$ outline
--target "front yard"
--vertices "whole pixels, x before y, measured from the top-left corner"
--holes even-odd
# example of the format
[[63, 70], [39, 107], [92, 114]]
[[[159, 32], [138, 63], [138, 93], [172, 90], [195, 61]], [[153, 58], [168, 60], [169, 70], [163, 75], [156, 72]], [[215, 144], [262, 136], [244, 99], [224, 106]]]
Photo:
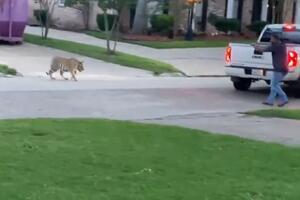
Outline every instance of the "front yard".
[[180, 200], [285, 200], [298, 200], [300, 196], [300, 148], [290, 148], [274, 144], [269, 144], [226, 136], [214, 135], [199, 131], [173, 127], [138, 124], [134, 123], [102, 120], [56, 119], [42, 120], [10, 120], [0, 121], [0, 189], [0, 199], [13, 200], [29, 199], [40, 200], [63, 200], [67, 199], [78, 200], [86, 199], [91, 200]]
[[53, 48], [81, 55], [97, 59], [112, 63], [134, 68], [150, 71], [157, 75], [165, 73], [180, 73], [180, 71], [176, 69], [170, 64], [155, 60], [146, 58], [124, 53], [118, 52], [114, 55], [107, 54], [106, 49], [101, 47], [68, 41], [49, 38], [50, 39], [43, 39], [39, 36], [31, 35], [26, 33], [25, 38], [26, 42], [34, 44]]
[[208, 48], [221, 47], [225, 47], [227, 46], [229, 42], [225, 40], [221, 40], [203, 41], [199, 40], [191, 41], [177, 40], [173, 40], [175, 41], [136, 41], [132, 42], [132, 43], [140, 45], [158, 49], [163, 49], [182, 48]]
[[[256, 40], [250, 39], [243, 39], [245, 40], [230, 38], [232, 39], [208, 39], [202, 38], [204, 39], [196, 39], [193, 41], [186, 41], [182, 39], [182, 40], [177, 39], [175, 40], [155, 41], [156, 40], [150, 41], [143, 41], [138, 39], [132, 40], [125, 39], [121, 39], [122, 42], [135, 44], [144, 46], [157, 49], [164, 49], [185, 48], [210, 48], [221, 47], [225, 47], [231, 42], [251, 43], [255, 41]], [[101, 39], [105, 39], [106, 37], [104, 33], [103, 32], [95, 31], [87, 31], [86, 34]]]
[[282, 118], [289, 119], [300, 120], [300, 109], [272, 109], [268, 110], [261, 110], [250, 112], [249, 112], [246, 114], [254, 115], [262, 117], [275, 118]]
[[11, 68], [10, 68], [6, 65], [0, 63], [0, 73], [7, 75], [13, 75], [13, 76], [17, 74], [17, 71], [15, 69]]

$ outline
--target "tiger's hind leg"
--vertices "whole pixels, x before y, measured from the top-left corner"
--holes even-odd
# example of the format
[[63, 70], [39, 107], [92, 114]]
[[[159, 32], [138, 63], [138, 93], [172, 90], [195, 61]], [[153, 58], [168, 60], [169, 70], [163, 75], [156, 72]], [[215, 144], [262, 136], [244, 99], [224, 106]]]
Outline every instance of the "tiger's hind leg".
[[53, 69], [49, 70], [50, 71], [45, 73], [50, 76], [51, 80], [55, 80], [56, 79], [52, 76], [55, 71], [56, 70], [51, 70]]
[[61, 68], [60, 73], [61, 77], [65, 80], [68, 80], [68, 78], [64, 77], [63, 73], [64, 75], [64, 70], [62, 69]]

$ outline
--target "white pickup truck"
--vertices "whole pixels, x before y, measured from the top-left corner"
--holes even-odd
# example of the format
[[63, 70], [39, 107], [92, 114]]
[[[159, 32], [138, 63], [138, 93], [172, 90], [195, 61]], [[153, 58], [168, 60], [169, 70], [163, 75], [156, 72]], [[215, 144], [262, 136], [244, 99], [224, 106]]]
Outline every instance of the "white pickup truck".
[[[272, 54], [268, 52], [262, 53], [256, 52], [253, 45], [249, 44], [234, 43], [230, 43], [226, 50], [225, 54], [226, 68], [226, 74], [230, 76], [234, 86], [238, 90], [248, 90], [250, 87], [252, 82], [260, 80], [265, 80], [269, 85], [272, 75], [273, 71]], [[287, 47], [287, 65], [289, 69], [289, 73], [287, 75], [284, 79], [284, 82], [289, 85], [300, 85], [300, 65], [299, 61], [300, 47], [300, 24], [296, 25], [277, 24], [267, 25], [263, 30], [256, 43], [263, 46], [270, 44], [270, 38], [272, 33], [277, 33], [281, 34], [283, 42], [285, 42]]]

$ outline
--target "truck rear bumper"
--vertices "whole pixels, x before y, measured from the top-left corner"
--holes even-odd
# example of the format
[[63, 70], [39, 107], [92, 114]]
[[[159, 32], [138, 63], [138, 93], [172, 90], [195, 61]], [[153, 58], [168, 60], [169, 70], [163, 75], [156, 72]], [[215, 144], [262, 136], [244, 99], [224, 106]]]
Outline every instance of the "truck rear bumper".
[[[272, 74], [273, 74], [273, 70], [269, 69], [264, 69], [247, 67], [243, 66], [236, 66], [228, 65], [230, 66], [225, 66], [226, 70], [225, 71], [226, 75], [233, 77], [248, 78], [254, 79], [257, 80], [271, 80]], [[300, 76], [300, 73], [296, 70], [292, 70], [294, 71], [291, 71], [285, 76], [284, 81], [298, 81]]]

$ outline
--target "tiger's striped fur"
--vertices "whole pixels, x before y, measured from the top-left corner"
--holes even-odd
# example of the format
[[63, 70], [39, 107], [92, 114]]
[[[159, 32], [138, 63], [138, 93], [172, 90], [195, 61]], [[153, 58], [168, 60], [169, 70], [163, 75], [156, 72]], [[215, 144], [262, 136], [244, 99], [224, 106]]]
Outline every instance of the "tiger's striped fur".
[[60, 74], [63, 79], [68, 80], [68, 79], [63, 76], [64, 72], [70, 72], [74, 81], [77, 81], [77, 79], [75, 76], [75, 75], [77, 71], [81, 72], [84, 71], [83, 62], [76, 60], [78, 59], [72, 58], [54, 57], [52, 60], [52, 61], [49, 72], [46, 72], [46, 74], [50, 76], [51, 79], [56, 79], [51, 75], [54, 73], [58, 71], [60, 71]]

